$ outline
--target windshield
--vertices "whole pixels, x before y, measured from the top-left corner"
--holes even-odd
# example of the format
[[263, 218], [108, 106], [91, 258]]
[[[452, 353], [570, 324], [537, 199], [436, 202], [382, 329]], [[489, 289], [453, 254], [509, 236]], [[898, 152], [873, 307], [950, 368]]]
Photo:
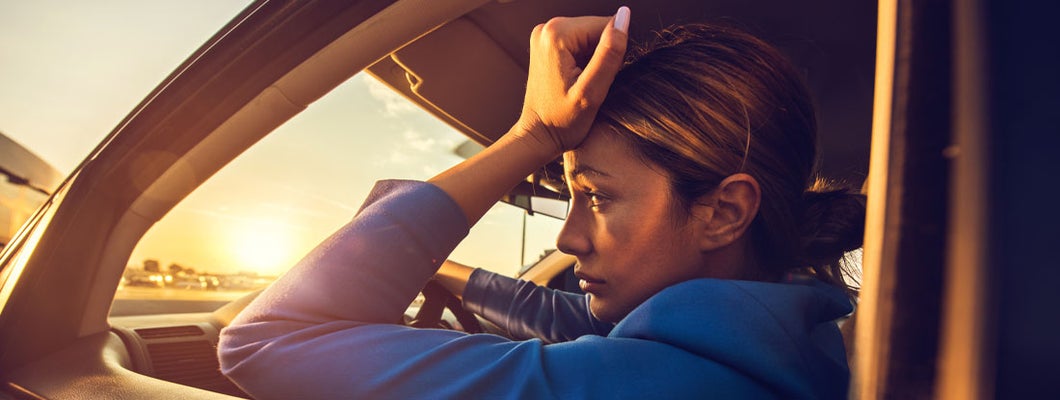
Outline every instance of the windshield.
[[[210, 311], [248, 292], [262, 288], [293, 265], [323, 239], [351, 219], [377, 179], [426, 179], [462, 160], [455, 150], [467, 142], [467, 138], [365, 74], [358, 74], [242, 154], [196, 190], [149, 230], [131, 254], [111, 315]], [[542, 215], [528, 216], [523, 210], [499, 202], [474, 228], [450, 259], [512, 276], [525, 264], [533, 262], [555, 246], [555, 238], [563, 221]]]

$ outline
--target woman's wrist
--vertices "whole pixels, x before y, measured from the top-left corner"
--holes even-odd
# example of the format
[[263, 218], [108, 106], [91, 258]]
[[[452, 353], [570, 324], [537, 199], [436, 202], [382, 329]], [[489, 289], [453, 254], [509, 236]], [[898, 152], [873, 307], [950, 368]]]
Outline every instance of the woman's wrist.
[[511, 129], [505, 136], [510, 137], [512, 141], [528, 147], [531, 152], [536, 155], [536, 158], [543, 160], [542, 165], [553, 160], [561, 155], [564, 151], [568, 150], [561, 141], [557, 140], [555, 135], [537, 118], [523, 116]]
[[433, 278], [436, 281], [458, 298], [462, 298], [463, 293], [467, 283], [474, 269], [474, 268], [448, 260], [445, 260]]

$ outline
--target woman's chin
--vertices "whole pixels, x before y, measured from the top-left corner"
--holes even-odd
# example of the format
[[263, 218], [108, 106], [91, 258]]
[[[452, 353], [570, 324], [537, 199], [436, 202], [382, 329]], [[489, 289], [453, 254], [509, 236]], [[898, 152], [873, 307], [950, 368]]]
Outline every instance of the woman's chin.
[[627, 315], [630, 310], [621, 310], [621, 308], [614, 305], [591, 294], [590, 295], [589, 307], [593, 316], [600, 321], [612, 323], [617, 323]]

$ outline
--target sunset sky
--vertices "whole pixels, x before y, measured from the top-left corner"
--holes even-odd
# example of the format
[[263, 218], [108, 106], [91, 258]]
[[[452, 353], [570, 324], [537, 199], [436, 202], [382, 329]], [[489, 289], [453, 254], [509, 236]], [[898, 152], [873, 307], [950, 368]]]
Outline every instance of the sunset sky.
[[[318, 242], [350, 219], [374, 181], [385, 177], [424, 179], [460, 160], [452, 151], [465, 138], [364, 74], [351, 79], [243, 154], [191, 195], [151, 229], [128, 260], [134, 266], [148, 258], [214, 272], [252, 271], [275, 275], [287, 269]], [[183, 60], [245, 6], [247, 2], [204, 0], [174, 2], [116, 1], [77, 2], [55, 1], [16, 2], [0, 0], [0, 131], [44, 158], [63, 173], [73, 170], [112, 128]], [[481, 221], [467, 242], [453, 254], [455, 260], [512, 274], [518, 267], [523, 213], [500, 205], [494, 213]], [[528, 226], [529, 260], [535, 259], [540, 248], [552, 248], [560, 222], [537, 216]]]

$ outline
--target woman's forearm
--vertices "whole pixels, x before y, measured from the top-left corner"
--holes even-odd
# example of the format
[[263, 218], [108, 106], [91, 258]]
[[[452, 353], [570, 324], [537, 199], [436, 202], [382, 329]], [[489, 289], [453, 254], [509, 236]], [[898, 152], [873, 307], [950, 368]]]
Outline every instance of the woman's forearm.
[[473, 225], [505, 194], [534, 171], [559, 156], [561, 151], [552, 148], [513, 128], [510, 132], [485, 150], [432, 178], [428, 181], [446, 192], [458, 205], [464, 213], [469, 225]]

